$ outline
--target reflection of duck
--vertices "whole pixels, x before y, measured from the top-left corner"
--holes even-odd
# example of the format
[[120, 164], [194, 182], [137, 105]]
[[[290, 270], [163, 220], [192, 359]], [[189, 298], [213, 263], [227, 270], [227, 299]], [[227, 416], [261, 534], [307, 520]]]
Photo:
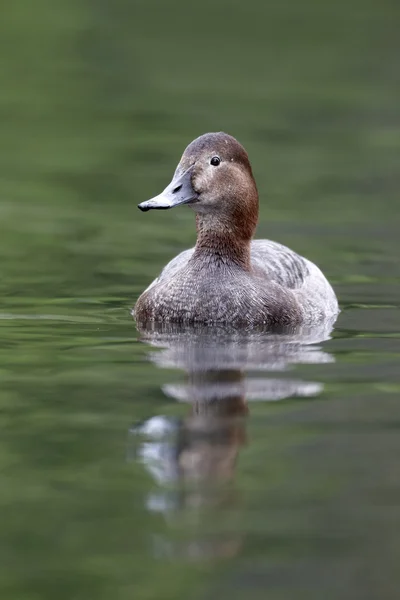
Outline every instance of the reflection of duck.
[[[181, 368], [189, 373], [189, 381], [187, 385], [168, 384], [163, 387], [164, 393], [181, 401], [193, 401], [199, 393], [203, 396], [218, 394], [222, 397], [229, 393], [234, 393], [233, 388], [239, 384], [233, 381], [223, 381], [216, 376], [212, 381], [202, 381], [200, 386], [189, 385], [195, 374], [201, 372], [246, 371], [258, 372], [285, 371], [293, 364], [324, 363], [333, 361], [333, 357], [316, 345], [329, 337], [334, 319], [311, 326], [300, 326], [296, 328], [281, 328], [275, 332], [261, 328], [243, 331], [233, 329], [198, 326], [194, 328], [170, 324], [151, 324], [140, 330], [143, 340], [160, 347], [162, 351], [153, 352], [150, 356], [152, 362], [163, 368]], [[318, 393], [322, 387], [319, 383], [298, 381], [287, 378], [277, 378], [245, 377], [242, 373], [240, 387], [247, 400], [277, 400], [290, 396], [309, 396]]]
[[[170, 518], [182, 510], [202, 512], [221, 507], [234, 507], [236, 495], [232, 485], [238, 453], [246, 440], [246, 418], [248, 411], [247, 400], [276, 400], [291, 396], [311, 396], [321, 392], [322, 384], [293, 380], [289, 378], [272, 379], [254, 376], [261, 371], [285, 370], [292, 364], [307, 362], [315, 363], [333, 361], [332, 357], [313, 344], [327, 338], [330, 330], [328, 325], [273, 334], [260, 331], [242, 332], [210, 328], [184, 328], [174, 325], [153, 326], [150, 330], [142, 330], [142, 339], [159, 349], [151, 353], [151, 359], [157, 366], [183, 369], [187, 374], [186, 384], [168, 384], [162, 388], [167, 395], [190, 404], [190, 411], [179, 423], [165, 417], [154, 417], [132, 430], [134, 443], [137, 448], [137, 454], [161, 487], [147, 498], [147, 509], [163, 513]], [[205, 531], [195, 533], [197, 553], [224, 556], [237, 550], [240, 544], [236, 536], [204, 542]], [[253, 377], [245, 373], [253, 370]]]
[[[209, 495], [210, 485], [229, 482], [233, 477], [235, 464], [238, 451], [246, 439], [244, 418], [248, 411], [243, 384], [243, 374], [240, 370], [214, 371], [199, 371], [189, 373], [188, 386], [191, 404], [189, 414], [179, 422], [160, 416], [150, 419], [131, 431], [135, 434], [141, 434], [143, 442], [139, 448], [139, 455], [159, 484], [169, 484], [179, 482], [184, 485], [175, 497], [177, 501], [176, 509], [194, 505], [199, 506], [214, 503], [215, 494]], [[171, 508], [171, 494], [167, 494], [168, 501], [164, 503], [161, 499], [165, 495], [153, 494], [150, 501], [150, 508], [169, 512]]]
[[[229, 371], [200, 371], [189, 374], [188, 386], [193, 392], [189, 414], [179, 422], [160, 416], [152, 418], [132, 430], [135, 439], [140, 435], [141, 441], [136, 453], [155, 479], [162, 486], [148, 495], [146, 505], [151, 512], [162, 512], [171, 524], [174, 515], [189, 515], [189, 519], [185, 524], [184, 540], [176, 542], [158, 536], [153, 539], [155, 553], [162, 556], [179, 554], [191, 559], [234, 556], [242, 544], [239, 536], [229, 531], [230, 511], [234, 509], [236, 502], [236, 494], [232, 483], [239, 449], [246, 442], [245, 419], [248, 411], [242, 384], [244, 375], [238, 370]], [[224, 524], [228, 531], [217, 533], [208, 529], [209, 521], [217, 509], [224, 510], [219, 520], [219, 527]]]
[[241, 326], [251, 324], [289, 324], [314, 323], [323, 318], [337, 317], [338, 309], [336, 297], [329, 283], [316, 265], [287, 248], [269, 240], [252, 240], [258, 220], [258, 194], [246, 150], [232, 137], [223, 133], [210, 133], [197, 138], [186, 149], [177, 168], [172, 181], [160, 195], [138, 205], [142, 211], [169, 208], [186, 203], [196, 212], [197, 240], [195, 248], [182, 252], [167, 265], [159, 276], [140, 297], [135, 308], [136, 319], [141, 323], [155, 320], [160, 321], [215, 323], [229, 323]]

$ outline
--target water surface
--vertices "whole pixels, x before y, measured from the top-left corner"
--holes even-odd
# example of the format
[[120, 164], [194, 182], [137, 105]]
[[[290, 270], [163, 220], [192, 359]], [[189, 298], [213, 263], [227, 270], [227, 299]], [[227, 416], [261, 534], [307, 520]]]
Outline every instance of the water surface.
[[[399, 180], [398, 163], [400, 145], [399, 8], [395, 2], [249, 2], [207, 1], [190, 8], [180, 0], [143, 2], [39, 1], [34, 12], [18, 0], [3, 8], [0, 23], [0, 101], [2, 140], [0, 155], [1, 359], [0, 422], [1, 596], [11, 600], [113, 598], [167, 599], [223, 597], [258, 599], [329, 598], [373, 600], [398, 597], [400, 546], [399, 424], [400, 356]], [[337, 289], [342, 311], [333, 330], [294, 339], [247, 333], [243, 336], [162, 334], [158, 339], [138, 332], [129, 312], [135, 300], [169, 258], [194, 243], [194, 222], [190, 208], [142, 215], [135, 206], [165, 187], [186, 144], [202, 132], [223, 129], [236, 136], [249, 151], [261, 196], [258, 234], [288, 245], [319, 264]]]

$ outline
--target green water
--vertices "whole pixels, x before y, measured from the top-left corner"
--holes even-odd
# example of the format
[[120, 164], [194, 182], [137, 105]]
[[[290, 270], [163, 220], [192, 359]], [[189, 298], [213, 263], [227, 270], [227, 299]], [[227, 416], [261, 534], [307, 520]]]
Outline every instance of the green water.
[[[398, 597], [400, 548], [400, 483], [399, 479], [400, 375], [399, 159], [400, 141], [400, 4], [389, 0], [245, 2], [223, 0], [193, 4], [176, 1], [17, 0], [3, 4], [0, 22], [0, 103], [1, 125], [0, 174], [1, 345], [0, 350], [0, 596], [8, 600], [101, 599], [179, 600], [185, 598], [275, 599], [314, 598], [375, 600]], [[138, 295], [170, 258], [194, 242], [193, 214], [187, 209], [141, 215], [135, 205], [159, 192], [168, 182], [184, 148], [197, 134], [222, 129], [237, 137], [248, 149], [261, 195], [259, 235], [285, 243], [319, 264], [337, 289], [342, 311], [330, 340], [307, 345], [268, 340], [220, 340], [204, 346], [192, 341], [165, 342], [158, 348], [140, 340], [129, 311]], [[158, 449], [137, 432], [148, 423], [165, 423], [170, 428], [151, 466], [142, 449]], [[201, 414], [201, 398], [224, 391], [221, 413]], [[160, 479], [157, 467], [173, 468], [184, 457], [182, 471]], [[196, 478], [185, 478], [201, 456]], [[215, 369], [203, 364], [212, 357]]]

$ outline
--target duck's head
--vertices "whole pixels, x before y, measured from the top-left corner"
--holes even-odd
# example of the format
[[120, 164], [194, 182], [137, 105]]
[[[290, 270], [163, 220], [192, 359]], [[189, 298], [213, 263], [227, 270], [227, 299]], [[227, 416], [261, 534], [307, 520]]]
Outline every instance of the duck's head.
[[247, 153], [241, 144], [233, 137], [224, 133], [206, 133], [192, 141], [186, 149], [176, 169], [173, 179], [161, 194], [138, 205], [143, 212], [152, 209], [166, 209], [185, 204], [189, 205], [199, 216], [212, 215], [227, 220], [235, 221], [243, 219], [255, 228], [258, 216], [258, 194]]

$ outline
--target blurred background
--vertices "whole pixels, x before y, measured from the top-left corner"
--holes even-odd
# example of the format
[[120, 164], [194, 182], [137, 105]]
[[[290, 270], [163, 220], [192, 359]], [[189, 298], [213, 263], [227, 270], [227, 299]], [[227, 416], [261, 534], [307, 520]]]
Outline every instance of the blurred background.
[[[2, 5], [0, 24], [0, 261], [1, 267], [0, 434], [0, 595], [8, 600], [108, 598], [149, 600], [191, 598], [321, 598], [398, 598], [400, 546], [399, 422], [400, 354], [399, 280], [400, 4], [395, 0], [276, 0], [270, 1], [96, 0], [10, 0]], [[229, 432], [229, 470], [235, 470], [233, 489], [213, 492], [212, 502], [204, 502], [203, 489], [194, 496], [177, 494], [173, 476], [160, 476], [160, 460], [169, 471], [176, 460], [175, 431], [189, 435], [192, 426], [182, 388], [185, 366], [174, 356], [162, 360], [139, 336], [129, 312], [137, 297], [169, 259], [195, 242], [194, 218], [189, 209], [141, 214], [135, 206], [165, 188], [186, 145], [201, 133], [223, 130], [235, 136], [248, 150], [261, 197], [258, 235], [286, 244], [318, 264], [336, 288], [342, 310], [331, 340], [293, 358], [287, 348], [264, 353], [263, 384], [255, 372], [237, 398], [237, 416], [246, 421]], [[149, 424], [167, 438], [162, 447], [135, 442]], [[235, 385], [242, 385], [242, 370], [259, 371], [261, 366], [241, 356], [235, 364]], [[242, 399], [254, 401], [246, 411]]]

